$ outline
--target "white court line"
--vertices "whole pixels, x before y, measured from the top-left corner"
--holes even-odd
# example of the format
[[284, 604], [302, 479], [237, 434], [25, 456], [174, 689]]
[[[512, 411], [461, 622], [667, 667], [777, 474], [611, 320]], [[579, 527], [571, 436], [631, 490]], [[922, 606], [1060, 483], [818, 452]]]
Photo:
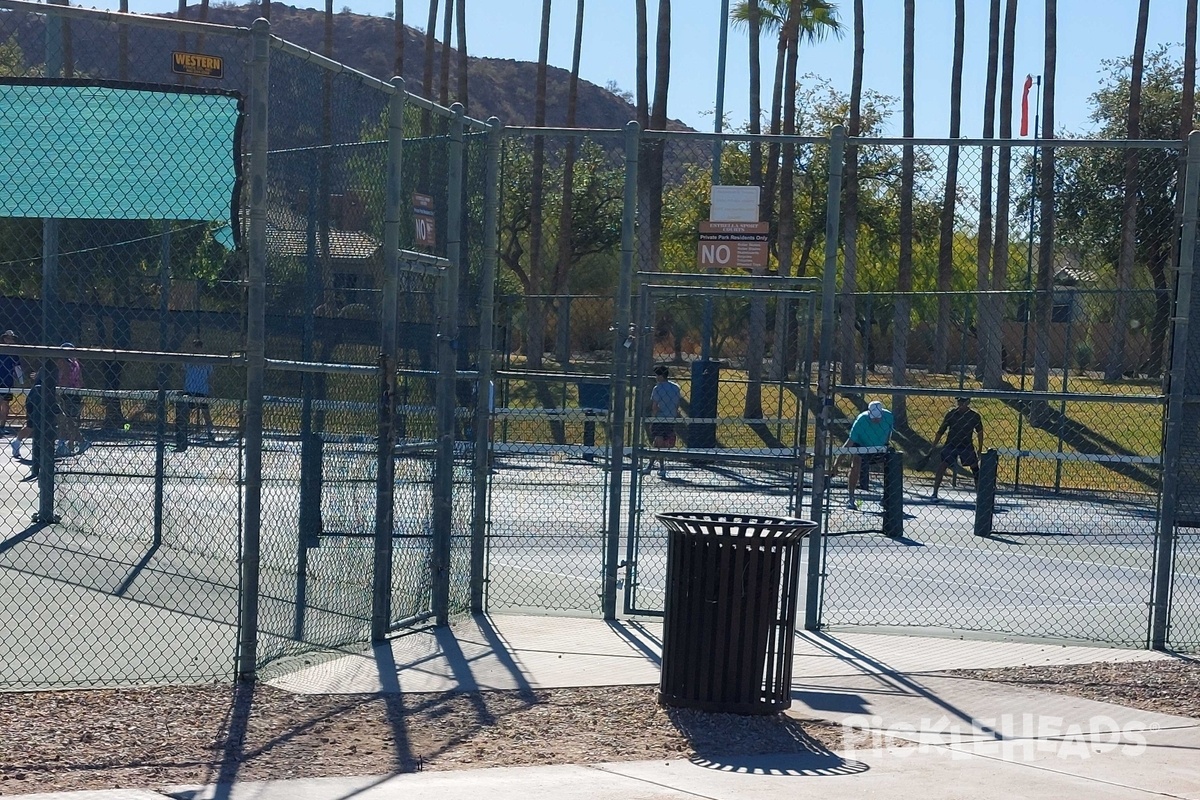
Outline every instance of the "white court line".
[[[966, 605], [931, 607], [905, 607], [898, 609], [906, 614], [912, 612], [934, 612], [959, 611], [969, 608], [1024, 610], [1039, 608], [1048, 609], [1110, 607], [1115, 608], [1145, 608], [1145, 603], [1094, 603], [1090, 603], [1033, 604], [980, 605], [976, 606]], [[857, 609], [878, 608], [871, 606], [846, 606], [841, 610], [850, 611]]]
[[489, 566], [499, 566], [513, 569], [571, 579], [584, 582], [591, 581], [602, 581], [603, 576], [592, 578], [580, 576], [549, 570], [540, 569], [528, 567], [521, 565], [504, 562], [497, 564], [489, 559]]
[[[1064, 600], [1086, 604], [1092, 602], [1087, 598], [1080, 598], [1072, 596], [1063, 596], [1051, 593], [1030, 591], [994, 585], [985, 585], [923, 577], [918, 575], [901, 575], [901, 577], [918, 582], [960, 587], [971, 587], [983, 590], [1003, 591], [1010, 594], [1059, 600]], [[861, 569], [855, 571], [859, 574], [877, 576], [897, 576], [898, 573], [873, 570]], [[830, 567], [826, 565], [826, 576], [831, 572]]]

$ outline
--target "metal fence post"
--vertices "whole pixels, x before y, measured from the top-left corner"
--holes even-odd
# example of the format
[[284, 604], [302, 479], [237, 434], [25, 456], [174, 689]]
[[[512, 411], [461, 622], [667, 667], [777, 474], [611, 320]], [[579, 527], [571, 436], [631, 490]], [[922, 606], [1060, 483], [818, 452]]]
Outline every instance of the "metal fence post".
[[449, 624], [450, 567], [453, 524], [453, 495], [455, 448], [455, 426], [458, 314], [458, 292], [461, 250], [463, 106], [456, 102], [451, 109], [447, 207], [447, 258], [449, 263], [440, 298], [441, 316], [439, 327], [439, 384], [437, 401], [439, 442], [434, 502], [432, 605], [437, 626]]
[[632, 343], [630, 336], [631, 305], [634, 265], [635, 229], [637, 202], [638, 155], [640, 143], [640, 126], [632, 121], [626, 124], [624, 141], [625, 167], [621, 243], [621, 264], [617, 291], [613, 338], [613, 369], [611, 399], [611, 420], [607, 524], [603, 572], [602, 607], [604, 619], [615, 619], [621, 521], [621, 505], [623, 490], [628, 351]]
[[811, 519], [817, 525], [809, 537], [807, 587], [804, 626], [806, 630], [818, 630], [820, 625], [820, 592], [823, 540], [823, 504], [825, 496], [826, 470], [830, 417], [834, 401], [832, 378], [832, 363], [839, 233], [841, 208], [842, 174], [846, 137], [843, 125], [833, 127], [829, 151], [829, 171], [822, 294], [821, 328], [819, 349], [817, 401], [820, 405], [816, 412], [812, 480]]
[[396, 381], [398, 338], [398, 301], [400, 226], [402, 181], [403, 119], [406, 96], [403, 78], [394, 76], [392, 84], [395, 89], [388, 100], [388, 147], [385, 186], [383, 287], [381, 309], [380, 395], [372, 605], [372, 640], [382, 641], [390, 628], [394, 505]]
[[483, 246], [481, 269], [481, 310], [479, 324], [478, 371], [474, 428], [474, 494], [471, 549], [471, 612], [484, 613], [484, 596], [489, 462], [491, 442], [491, 426], [495, 395], [492, 374], [492, 361], [494, 353], [494, 318], [495, 278], [498, 254], [499, 166], [503, 127], [499, 119], [493, 117], [488, 120], [484, 197]]
[[1183, 219], [1178, 270], [1176, 280], [1175, 309], [1172, 337], [1166, 426], [1162, 455], [1163, 473], [1162, 502], [1158, 528], [1156, 532], [1155, 575], [1150, 621], [1152, 649], [1165, 650], [1168, 646], [1176, 519], [1176, 506], [1178, 502], [1178, 467], [1183, 431], [1185, 376], [1188, 347], [1192, 284], [1196, 253], [1198, 205], [1200, 201], [1200, 132], [1193, 131], [1188, 137], [1183, 207]]
[[256, 674], [258, 618], [262, 487], [263, 403], [265, 361], [265, 308], [267, 264], [266, 223], [268, 136], [268, 91], [270, 23], [259, 17], [252, 25], [252, 55], [249, 71], [249, 188], [248, 273], [246, 335], [246, 394], [244, 428], [245, 470], [245, 504], [240, 579], [240, 603], [236, 673], [239, 681], [252, 681]]

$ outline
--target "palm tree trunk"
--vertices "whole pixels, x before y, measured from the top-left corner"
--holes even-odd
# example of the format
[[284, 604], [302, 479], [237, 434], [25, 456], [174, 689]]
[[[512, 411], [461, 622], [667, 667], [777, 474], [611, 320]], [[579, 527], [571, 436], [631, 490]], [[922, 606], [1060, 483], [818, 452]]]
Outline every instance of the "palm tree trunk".
[[453, 32], [453, 24], [455, 0], [446, 0], [444, 8], [442, 36], [442, 49], [440, 55], [440, 72], [439, 101], [441, 105], [448, 106], [450, 102], [450, 74], [451, 52], [451, 40]]
[[262, 17], [265, 19], [270, 20], [271, 3], [270, 0], [261, 0]]
[[[1179, 135], [1184, 146], [1179, 153], [1176, 186], [1184, 185], [1187, 160], [1186, 146], [1188, 138], [1194, 127], [1195, 111], [1195, 88], [1197, 36], [1197, 20], [1198, 0], [1186, 0], [1183, 63], [1182, 96]], [[1170, 310], [1173, 302], [1164, 280], [1164, 298], [1156, 298], [1156, 312], [1153, 324], [1152, 335], [1161, 327], [1164, 343], [1167, 343], [1166, 331], [1169, 324]], [[1166, 374], [1163, 365], [1169, 362], [1169, 351], [1160, 347], [1151, 353], [1151, 358], [1157, 362], [1155, 368], [1159, 374]], [[1175, 230], [1181, 229], [1183, 216], [1183, 191], [1177, 191], [1175, 197]], [[1179, 256], [1179, 241], [1177, 238], [1171, 250], [1167, 269], [1173, 276], [1177, 268]], [[1160, 317], [1158, 310], [1161, 306], [1167, 312]]]
[[[1001, 147], [999, 152], [994, 243], [991, 288], [995, 291], [1006, 290], [1008, 282], [1010, 201], [1011, 191], [1011, 147]], [[1001, 388], [1003, 383], [1003, 338], [1002, 323], [1005, 301], [1002, 295], [985, 296], [981, 303], [980, 328], [985, 328], [991, 332], [981, 352], [983, 385], [987, 388]], [[1001, 65], [999, 135], [1001, 139], [1012, 139], [1012, 99], [1014, 80], [1014, 55], [1017, 14], [1017, 0], [1008, 0], [1005, 12]]]
[[394, 57], [393, 76], [404, 77], [405, 38], [404, 13], [404, 0], [395, 0], [394, 13]]
[[[913, 288], [913, 195], [915, 179], [915, 154], [912, 144], [906, 144], [902, 149], [899, 224], [900, 241], [895, 314], [893, 325], [893, 348], [892, 381], [894, 386], [904, 386], [907, 382], [907, 350], [911, 321], [911, 292]], [[914, 86], [915, 0], [904, 0], [904, 35], [902, 109], [904, 139], [911, 139], [914, 135]], [[892, 398], [894, 422], [897, 427], [907, 427], [906, 396], [897, 394]]]
[[[655, 55], [656, 59], [653, 97], [650, 113], [650, 130], [665, 130], [667, 125], [667, 110], [671, 57], [671, 0], [659, 0], [656, 33]], [[649, 180], [647, 188], [649, 204], [648, 212], [650, 257], [647, 267], [650, 271], [659, 271], [661, 259], [664, 141], [660, 139], [649, 142], [648, 152]]]
[[[1116, 294], [1109, 354], [1105, 372], [1105, 381], [1115, 381], [1120, 379], [1125, 370], [1126, 342], [1132, 296], [1138, 205], [1138, 150], [1128, 149], [1124, 156], [1124, 180], [1119, 253], [1117, 268]], [[1144, 57], [1150, 0], [1140, 0], [1131, 65], [1130, 89], [1127, 119], [1127, 140], [1140, 140], [1141, 99], [1144, 67]]]
[[[128, 80], [129, 52], [128, 25], [118, 25], [118, 58], [119, 64], [118, 69], [119, 80]], [[128, 0], [120, 0], [119, 9], [120, 13], [128, 13], [129, 9]]]
[[465, 0], [457, 0], [456, 20], [457, 36], [457, 67], [458, 71], [457, 82], [458, 101], [467, 109], [469, 105], [468, 66], [468, 58], [465, 15]]
[[[977, 298], [981, 298], [991, 285], [991, 264], [993, 233], [993, 147], [983, 147], [981, 153], [980, 188], [976, 264], [976, 280]], [[1000, 0], [992, 0], [989, 18], [989, 42], [982, 137], [986, 139], [993, 138], [995, 127], [997, 74], [999, 65], [1001, 7]], [[981, 323], [982, 310], [986, 304], [977, 299], [976, 321], [973, 327], [976, 332], [976, 362], [981, 363], [993, 335], [997, 334]]]
[[[789, 141], [783, 144], [779, 177], [778, 273], [782, 278], [792, 275], [792, 257], [795, 234], [795, 196], [794, 189], [795, 145]], [[797, 94], [796, 77], [799, 33], [798, 28], [801, 0], [792, 0], [781, 33], [784, 56], [782, 131], [785, 136], [795, 135], [796, 101]], [[771, 380], [780, 381], [788, 374], [789, 313], [787, 300], [780, 300], [776, 305], [773, 351], [770, 374]]]
[[[938, 312], [931, 361], [931, 371], [945, 374], [948, 364], [948, 343], [950, 336], [951, 299], [948, 294], [952, 287], [956, 201], [960, 152], [957, 146], [951, 145], [948, 149], [946, 176], [939, 226], [939, 243], [937, 277], [938, 301]], [[961, 137], [961, 98], [965, 29], [965, 0], [955, 0], [955, 24], [951, 79], [949, 135], [952, 140]]]
[[[435, 95], [434, 78], [435, 48], [436, 40], [435, 35], [438, 16], [438, 0], [429, 0], [429, 8], [424, 40], [422, 92], [427, 99], [433, 99]], [[429, 116], [428, 111], [424, 116], [427, 129]], [[428, 135], [429, 131], [426, 129], [423, 134]]]
[[[756, 295], [751, 298], [748, 317], [748, 335], [746, 361], [748, 381], [743, 416], [749, 419], [761, 418], [763, 414], [761, 385], [763, 374], [763, 362], [765, 351], [767, 303], [765, 298]], [[761, 27], [760, 12], [758, 0], [749, 0], [749, 133], [756, 135], [761, 133], [761, 110], [760, 45]], [[762, 154], [761, 143], [752, 140], [749, 144], [750, 176], [751, 185], [762, 186]], [[763, 274], [766, 268], [755, 268], [754, 274]], [[760, 194], [760, 219], [762, 199]]]
[[[569, 366], [571, 350], [569, 315], [569, 286], [572, 252], [573, 177], [577, 144], [574, 138], [567, 139], [563, 171], [562, 197], [559, 224], [558, 257], [554, 280], [554, 293], [558, 307], [558, 340], [557, 355], [559, 363], [565, 368]], [[576, 121], [585, 0], [577, 0], [571, 72], [569, 78], [566, 127], [575, 127]]]
[[[530, 292], [526, 298], [526, 345], [527, 367], [541, 368], [543, 360], [545, 329], [545, 308], [542, 294], [546, 288], [543, 260], [543, 230], [545, 141], [541, 135], [534, 137], [531, 171], [530, 234]], [[547, 69], [551, 8], [551, 0], [543, 0], [535, 93], [535, 127], [545, 126], [547, 95]]]
[[[333, 280], [330, 236], [331, 220], [331, 157], [332, 131], [332, 74], [323, 70], [322, 93], [322, 143], [327, 146], [322, 148], [319, 159], [318, 192], [317, 204], [318, 214], [317, 236], [323, 291], [322, 305], [333, 301]], [[334, 23], [333, 0], [325, 0], [323, 56], [333, 59], [333, 31]]]
[[[779, 135], [781, 131], [783, 92], [788, 44], [787, 31], [781, 26], [778, 40], [771, 101], [769, 131], [770, 135]], [[780, 166], [780, 145], [773, 141], [768, 146], [768, 153], [762, 194], [765, 213], [764, 218], [769, 222], [777, 219], [778, 204], [776, 198], [776, 190]], [[781, 258], [776, 239], [776, 257]]]
[[[858, 147], [848, 143], [845, 154], [845, 171], [844, 175], [845, 201], [843, 216], [844, 260], [842, 282], [842, 301], [840, 311], [840, 344], [841, 383], [849, 385], [855, 383], [857, 360], [856, 336], [857, 246], [859, 189], [858, 182]], [[849, 102], [848, 135], [852, 143], [861, 134], [861, 104], [864, 52], [864, 19], [863, 0], [854, 0], [854, 45], [851, 89]]]
[[[1049, 343], [1053, 298], [1054, 194], [1055, 154], [1052, 147], [1043, 148], [1039, 174], [1039, 249], [1038, 256], [1033, 391], [1047, 391], [1049, 384]], [[1041, 139], [1048, 140], [1054, 139], [1054, 114], [1056, 58], [1057, 0], [1045, 0], [1044, 88]], [[1041, 422], [1048, 408], [1043, 401], [1033, 405], [1033, 421]]]
[[635, 0], [636, 60], [636, 71], [635, 104], [637, 120], [644, 131], [649, 125], [648, 43], [648, 18], [646, 0]]
[[[650, 127], [649, 113], [648, 52], [648, 18], [646, 0], [635, 0], [635, 48], [636, 52], [635, 107], [637, 121], [643, 132]], [[637, 208], [638, 222], [636, 232], [637, 261], [643, 270], [650, 262], [650, 236], [649, 225], [641, 224], [649, 206], [649, 168], [647, 144], [643, 139], [638, 150], [637, 193]]]

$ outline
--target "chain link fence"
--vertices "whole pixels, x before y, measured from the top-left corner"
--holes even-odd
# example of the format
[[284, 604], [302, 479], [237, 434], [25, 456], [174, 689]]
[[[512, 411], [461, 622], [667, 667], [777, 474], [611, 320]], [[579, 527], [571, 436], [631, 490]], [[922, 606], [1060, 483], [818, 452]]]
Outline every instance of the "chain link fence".
[[[906, 149], [897, 143], [866, 142], [858, 147], [857, 236], [843, 232], [838, 303], [838, 364], [831, 444], [855, 450], [851, 425], [877, 399], [894, 414], [893, 455], [846, 453], [864, 463], [868, 476], [853, 487], [844, 470], [836, 474], [824, 498], [827, 534], [821, 614], [822, 623], [987, 630], [1145, 646], [1149, 641], [1162, 486], [1164, 399], [1162, 384], [1170, 308], [1167, 278], [1177, 242], [1174, 199], [1180, 155], [1177, 145], [1073, 143], [1055, 149], [1054, 234], [1047, 240], [1040, 216], [1036, 169], [1045, 152], [1028, 144], [1011, 148], [924, 146], [910, 148], [914, 176], [911, 192], [901, 183]], [[911, 196], [911, 234], [906, 237], [869, 223], [890, 196]], [[1137, 164], [1138, 202], [1122, 217], [1122, 168], [1129, 158]], [[857, 216], [842, 202], [843, 221]], [[939, 291], [904, 291], [933, 285]], [[889, 493], [891, 476], [901, 485]]]
[[[660, 613], [665, 580], [660, 510], [810, 515], [822, 524], [808, 549], [805, 625], [944, 628], [1189, 649], [1199, 637], [1188, 460], [1196, 435], [1186, 422], [1188, 362], [1187, 314], [1195, 237], [1197, 188], [1182, 188], [1178, 143], [921, 141], [853, 139], [806, 128], [790, 137], [617, 130], [515, 129], [477, 122], [254, 28], [250, 30], [0, 0], [0, 172], [11, 176], [0, 208], [0, 370], [6, 385], [8, 523], [0, 553], [6, 575], [0, 686], [15, 687], [207, 680], [281, 672], [315, 649], [359, 647], [406, 626], [472, 611], [518, 609], [614, 615]], [[854, 441], [853, 423], [878, 399], [896, 424], [886, 443]], [[712, 210], [712, 185], [761, 187], [735, 221]], [[964, 406], [980, 414], [977, 428], [945, 415]]]
[[0, 115], [3, 119], [5, 198], [0, 203], [0, 301], [6, 433], [8, 521], [0, 554], [5, 576], [3, 687], [205, 681], [277, 673], [316, 648], [352, 648], [427, 618], [440, 622], [471, 607], [476, 534], [475, 426], [453, 398], [474, 396], [483, 286], [491, 284], [485, 221], [494, 198], [488, 127], [276, 38], [267, 32], [8, 1], [0, 3]]

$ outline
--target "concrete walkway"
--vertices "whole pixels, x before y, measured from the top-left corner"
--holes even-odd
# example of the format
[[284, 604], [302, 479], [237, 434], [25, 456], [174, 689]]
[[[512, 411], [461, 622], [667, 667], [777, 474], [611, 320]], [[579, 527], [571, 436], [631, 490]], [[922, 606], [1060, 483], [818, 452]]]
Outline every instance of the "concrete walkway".
[[[173, 787], [150, 790], [27, 795], [42, 800], [162, 800], [163, 796], [190, 800], [446, 800], [486, 796], [491, 800], [684, 800], [780, 800], [811, 791], [828, 800], [917, 795], [926, 800], [1009, 798], [1200, 798], [1200, 721], [1027, 689], [940, 675], [947, 669], [1158, 660], [1169, 656], [1145, 651], [942, 637], [838, 633], [800, 636], [797, 642], [791, 716], [843, 724], [847, 747], [796, 754], [728, 758], [709, 752], [690, 760], [509, 768], [237, 784], [224, 787]], [[408, 692], [656, 684], [662, 630], [659, 623], [497, 615], [462, 621], [450, 630], [409, 634], [363, 656], [345, 656], [291, 672], [270, 682], [291, 692]]]

